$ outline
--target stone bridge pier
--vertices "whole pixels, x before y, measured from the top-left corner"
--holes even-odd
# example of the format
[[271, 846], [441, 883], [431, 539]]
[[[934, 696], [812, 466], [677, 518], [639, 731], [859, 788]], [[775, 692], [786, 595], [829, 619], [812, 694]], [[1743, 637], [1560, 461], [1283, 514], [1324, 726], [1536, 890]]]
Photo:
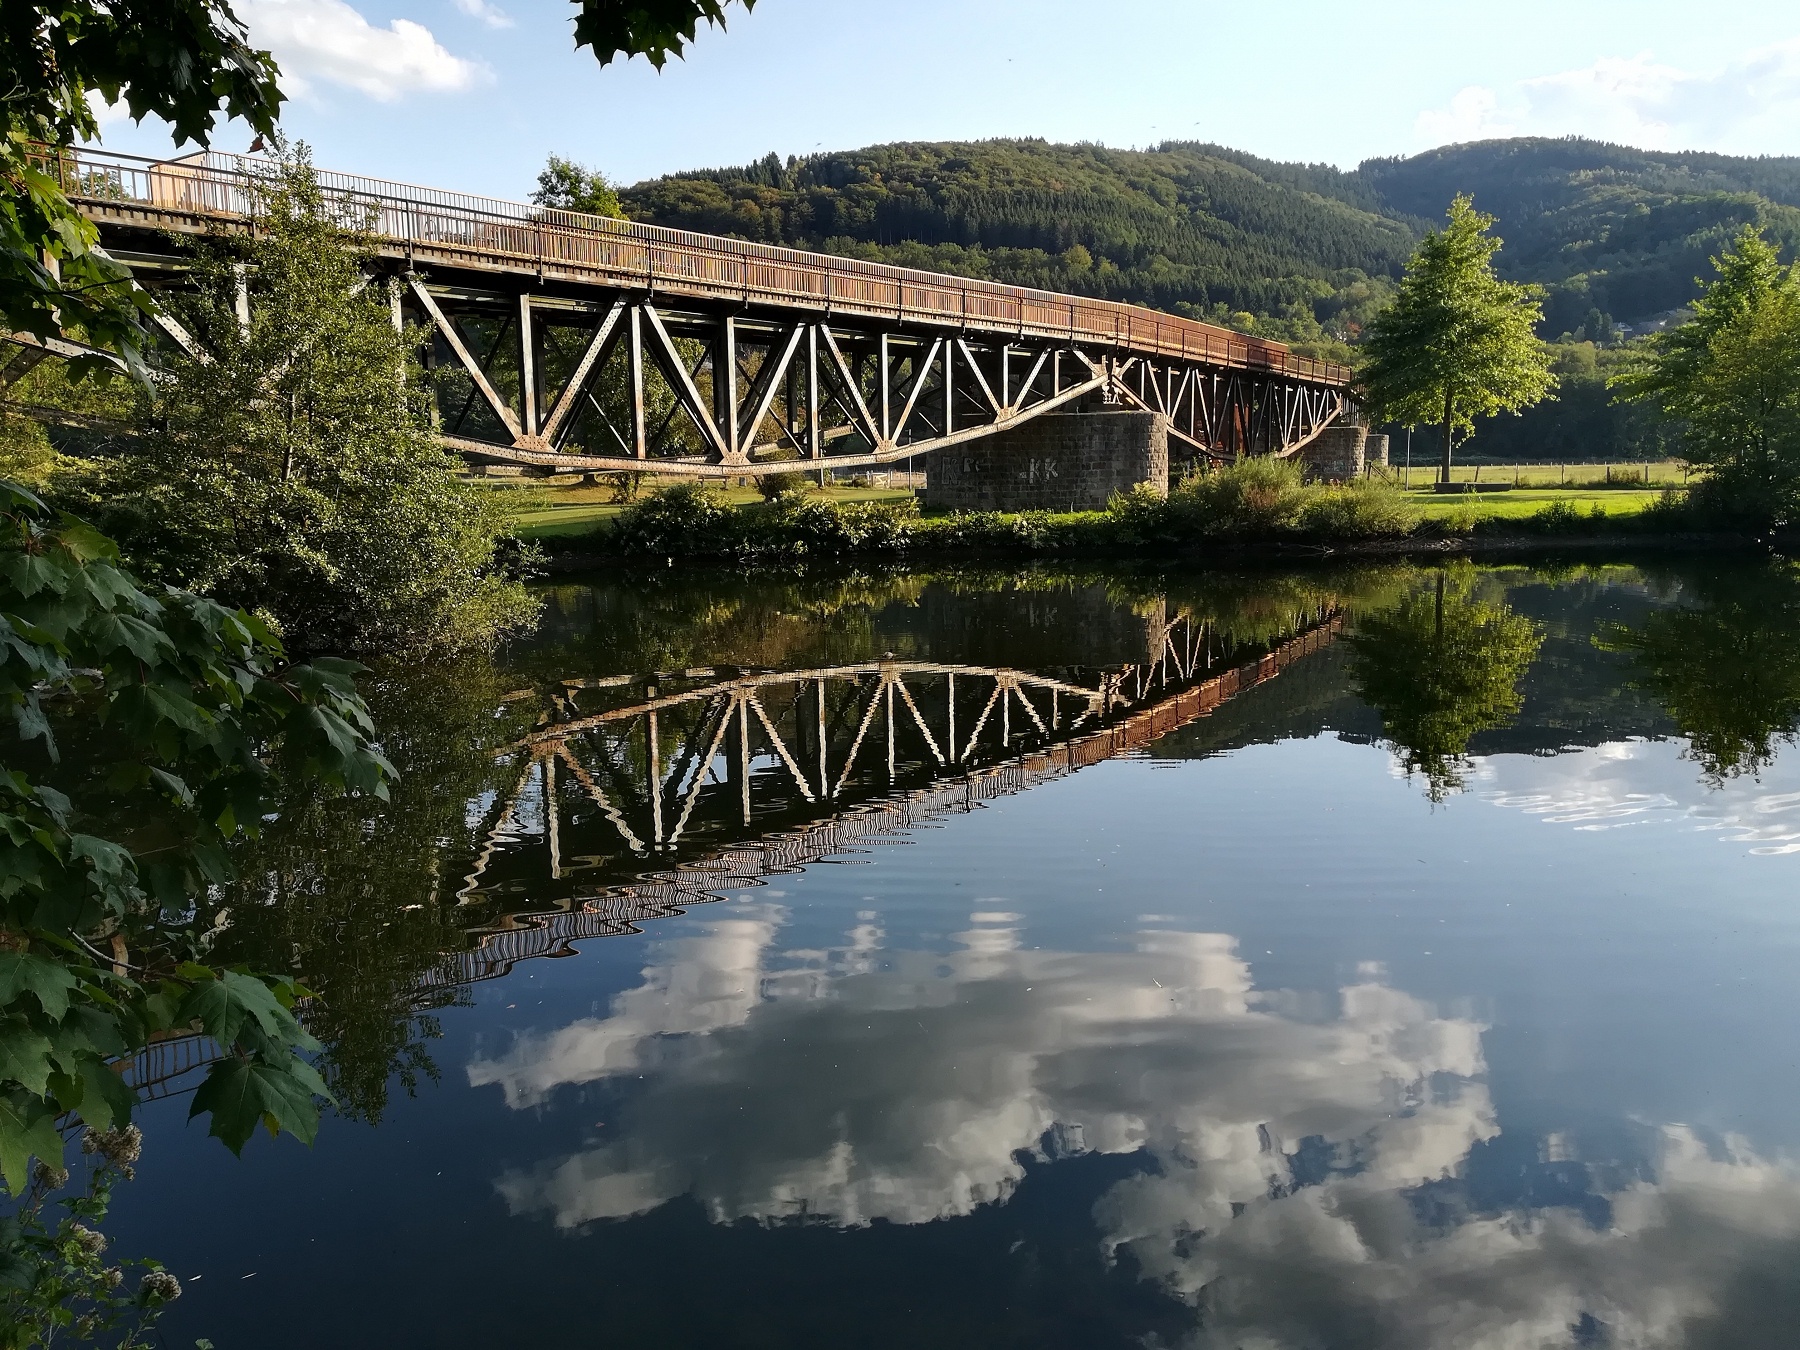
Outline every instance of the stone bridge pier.
[[1072, 511], [1103, 509], [1113, 494], [1144, 483], [1163, 496], [1169, 487], [1169, 420], [1161, 414], [1129, 409], [1045, 414], [1010, 430], [935, 451], [927, 458], [926, 506], [943, 510]]

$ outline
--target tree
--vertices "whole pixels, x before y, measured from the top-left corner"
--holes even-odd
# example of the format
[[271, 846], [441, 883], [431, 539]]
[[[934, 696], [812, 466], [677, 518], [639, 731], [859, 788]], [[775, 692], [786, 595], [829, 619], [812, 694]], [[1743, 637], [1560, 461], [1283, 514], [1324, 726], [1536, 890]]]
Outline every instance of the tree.
[[537, 187], [531, 195], [532, 202], [545, 207], [580, 212], [618, 219], [625, 217], [614, 187], [601, 172], [553, 154], [548, 157], [546, 168], [538, 174]]
[[97, 251], [97, 231], [69, 204], [58, 149], [98, 135], [98, 124], [89, 95], [126, 107], [136, 121], [152, 114], [170, 123], [177, 143], [207, 145], [221, 115], [244, 118], [259, 134], [271, 133], [282, 98], [270, 53], [250, 48], [244, 26], [225, 0], [8, 0], [0, 15], [0, 183], [0, 311], [9, 328], [47, 338], [70, 330], [135, 361], [145, 342], [141, 321], [150, 301], [130, 285], [126, 270]]
[[[685, 44], [694, 40], [701, 21], [724, 28], [726, 10], [734, 0], [578, 0], [581, 11], [575, 21], [576, 46], [590, 46], [602, 67], [621, 56], [644, 55], [659, 71], [670, 56], [683, 57]], [[747, 12], [754, 8], [755, 0], [738, 0]]]
[[1687, 458], [1711, 471], [1699, 493], [1729, 514], [1772, 524], [1790, 519], [1800, 501], [1800, 263], [1783, 267], [1776, 250], [1756, 228], [1746, 226], [1723, 255], [1712, 259], [1717, 276], [1705, 282], [1690, 321], [1652, 337], [1648, 361], [1613, 381], [1627, 399], [1649, 401], [1683, 423]]
[[[194, 260], [191, 295], [170, 301], [208, 356], [172, 352], [163, 375], [143, 399], [137, 443], [104, 464], [85, 490], [130, 553], [158, 575], [273, 619], [289, 641], [304, 649], [384, 651], [407, 647], [482, 645], [530, 621], [536, 605], [495, 563], [496, 546], [508, 525], [495, 495], [463, 479], [431, 428], [429, 388], [414, 358], [422, 333], [397, 331], [384, 287], [366, 283], [366, 242], [323, 195], [302, 149], [284, 156], [255, 191], [251, 237], [208, 242]], [[248, 287], [248, 324], [239, 315], [239, 284]]]
[[1800, 574], [1792, 563], [1780, 561], [1750, 567], [1711, 566], [1693, 573], [1683, 604], [1656, 612], [1637, 627], [1614, 626], [1595, 640], [1605, 650], [1628, 652], [1636, 661], [1640, 684], [1658, 697], [1689, 741], [1685, 756], [1697, 762], [1710, 784], [1759, 772], [1773, 762], [1779, 746], [1791, 742], [1800, 719]]
[[[210, 1116], [210, 1132], [237, 1153], [259, 1125], [312, 1140], [325, 1085], [305, 1056], [317, 1047], [293, 1014], [303, 989], [292, 980], [216, 963], [196, 919], [196, 900], [231, 879], [227, 850], [232, 837], [257, 831], [274, 808], [277, 784], [384, 797], [393, 770], [372, 744], [372, 726], [352, 680], [359, 667], [343, 661], [289, 662], [277, 638], [254, 617], [183, 591], [149, 591], [119, 564], [116, 546], [91, 527], [66, 515], [57, 521], [37, 497], [0, 483], [0, 696], [17, 733], [0, 770], [0, 826], [7, 844], [0, 873], [0, 1183], [23, 1207], [0, 1225], [0, 1323], [11, 1346], [16, 1329], [67, 1324], [70, 1299], [94, 1293], [93, 1272], [48, 1266], [40, 1194], [61, 1187], [64, 1120], [115, 1135], [129, 1125], [136, 1094], [112, 1066], [162, 1035], [198, 1029], [224, 1050], [195, 1095], [189, 1116]], [[75, 770], [61, 767], [60, 743], [89, 740]]]
[[1428, 234], [1412, 257], [1393, 304], [1372, 321], [1364, 348], [1368, 358], [1362, 374], [1369, 402], [1379, 417], [1409, 425], [1436, 422], [1443, 428], [1440, 481], [1449, 483], [1457, 432], [1472, 433], [1475, 416], [1518, 411], [1539, 402], [1557, 386], [1546, 350], [1533, 331], [1542, 316], [1539, 288], [1501, 281], [1492, 264], [1502, 242], [1488, 233], [1495, 218], [1475, 211], [1470, 197], [1458, 195], [1450, 207], [1445, 228]]
[[1461, 788], [1469, 740], [1477, 733], [1504, 724], [1522, 705], [1517, 683], [1535, 659], [1543, 638], [1534, 625], [1502, 604], [1477, 596], [1470, 571], [1439, 571], [1433, 588], [1413, 592], [1392, 607], [1359, 618], [1351, 635], [1352, 672], [1360, 697], [1381, 713], [1385, 733], [1400, 755], [1407, 773], [1420, 772], [1426, 777], [1428, 794], [1434, 802]]

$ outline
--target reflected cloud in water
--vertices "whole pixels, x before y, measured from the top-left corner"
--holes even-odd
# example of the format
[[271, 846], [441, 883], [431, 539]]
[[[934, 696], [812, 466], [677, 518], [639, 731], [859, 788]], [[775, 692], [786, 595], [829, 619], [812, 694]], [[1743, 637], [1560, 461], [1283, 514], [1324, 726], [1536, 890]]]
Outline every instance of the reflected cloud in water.
[[1589, 831], [1650, 824], [1717, 833], [1723, 842], [1746, 847], [1756, 856], [1800, 853], [1800, 778], [1791, 764], [1782, 760], [1765, 769], [1761, 778], [1746, 776], [1709, 781], [1695, 780], [1688, 752], [1677, 742], [1632, 741], [1566, 752], [1553, 758], [1513, 756], [1490, 758], [1479, 765], [1479, 793], [1489, 803], [1540, 817], [1544, 822]]
[[[1146, 1166], [1106, 1191], [1094, 1209], [1101, 1260], [1127, 1256], [1145, 1276], [1197, 1306], [1195, 1346], [1489, 1347], [1710, 1344], [1709, 1321], [1731, 1326], [1733, 1285], [1800, 1252], [1800, 1175], [1734, 1139], [1711, 1145], [1686, 1128], [1642, 1129], [1642, 1155], [1612, 1168], [1569, 1161], [1570, 1142], [1544, 1140], [1539, 1156], [1579, 1180], [1561, 1201], [1534, 1204], [1522, 1182], [1507, 1195], [1471, 1181], [1471, 1164], [1501, 1133], [1483, 1076], [1482, 1023], [1437, 1011], [1366, 966], [1331, 999], [1258, 988], [1231, 935], [1142, 928], [1129, 951], [1078, 953], [1026, 949], [1014, 914], [986, 901], [948, 953], [882, 950], [879, 919], [866, 912], [846, 944], [826, 950], [781, 950], [784, 910], [766, 903], [659, 946], [639, 985], [616, 998], [608, 1015], [520, 1038], [504, 1053], [472, 1062], [469, 1082], [499, 1087], [514, 1109], [544, 1106], [562, 1089], [616, 1079], [609, 1138], [496, 1183], [514, 1214], [543, 1214], [564, 1230], [642, 1214], [678, 1197], [692, 1197], [716, 1223], [805, 1220], [847, 1227], [951, 1220], [1008, 1198], [1032, 1166], [1087, 1152], [1140, 1155]], [[1761, 1317], [1794, 1303], [1761, 1291]]]

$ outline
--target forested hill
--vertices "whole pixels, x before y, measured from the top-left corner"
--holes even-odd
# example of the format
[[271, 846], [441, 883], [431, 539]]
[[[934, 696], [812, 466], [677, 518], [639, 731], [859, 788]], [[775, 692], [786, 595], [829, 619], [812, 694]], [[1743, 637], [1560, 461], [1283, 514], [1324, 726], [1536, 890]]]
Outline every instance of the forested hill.
[[1145, 153], [1026, 140], [954, 144], [904, 143], [781, 161], [773, 155], [749, 167], [677, 175], [642, 183], [619, 194], [628, 213], [638, 220], [826, 250], [948, 272], [1134, 301], [1201, 317], [1219, 306], [1278, 315], [1296, 307], [1328, 319], [1367, 296], [1366, 277], [1397, 277], [1414, 244], [1414, 227], [1347, 201], [1294, 188], [1201, 146], [1173, 146]]
[[1296, 340], [1351, 333], [1383, 299], [1418, 236], [1460, 190], [1500, 218], [1505, 272], [1548, 286], [1547, 337], [1578, 329], [1596, 309], [1625, 325], [1679, 307], [1693, 296], [1693, 279], [1743, 221], [1768, 225], [1791, 252], [1800, 242], [1800, 159], [1650, 152], [1577, 139], [1513, 139], [1448, 147], [1408, 158], [1367, 161], [1356, 170], [1269, 161], [1218, 146], [1174, 142], [1145, 152], [1029, 140], [898, 144], [686, 173], [641, 183], [620, 194], [633, 219], [1153, 305], [1248, 327], [1246, 310], [1262, 317], [1258, 330]]

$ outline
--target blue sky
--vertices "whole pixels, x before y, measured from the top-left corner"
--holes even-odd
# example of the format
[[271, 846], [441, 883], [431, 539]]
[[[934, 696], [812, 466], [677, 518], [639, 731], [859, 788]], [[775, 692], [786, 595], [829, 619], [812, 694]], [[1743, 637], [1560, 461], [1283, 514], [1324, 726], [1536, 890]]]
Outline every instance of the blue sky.
[[[658, 73], [641, 60], [604, 69], [571, 45], [571, 6], [558, 0], [235, 0], [255, 42], [276, 52], [292, 99], [284, 123], [328, 167], [509, 197], [523, 196], [550, 151], [582, 160], [624, 183], [670, 171], [896, 140], [1031, 136], [1132, 147], [1173, 139], [1207, 139], [1275, 158], [1340, 163], [1494, 135], [1579, 133], [1656, 148], [1700, 148], [1752, 154], [1800, 154], [1800, 0], [1764, 0], [1759, 27], [1707, 20], [1720, 9], [1672, 0], [1517, 0], [1504, 6], [1383, 0], [1257, 4], [1203, 0], [765, 0]], [[103, 138], [109, 148], [160, 155], [170, 144], [159, 128], [108, 117]], [[239, 126], [218, 138], [221, 149], [243, 149], [249, 135]]]

